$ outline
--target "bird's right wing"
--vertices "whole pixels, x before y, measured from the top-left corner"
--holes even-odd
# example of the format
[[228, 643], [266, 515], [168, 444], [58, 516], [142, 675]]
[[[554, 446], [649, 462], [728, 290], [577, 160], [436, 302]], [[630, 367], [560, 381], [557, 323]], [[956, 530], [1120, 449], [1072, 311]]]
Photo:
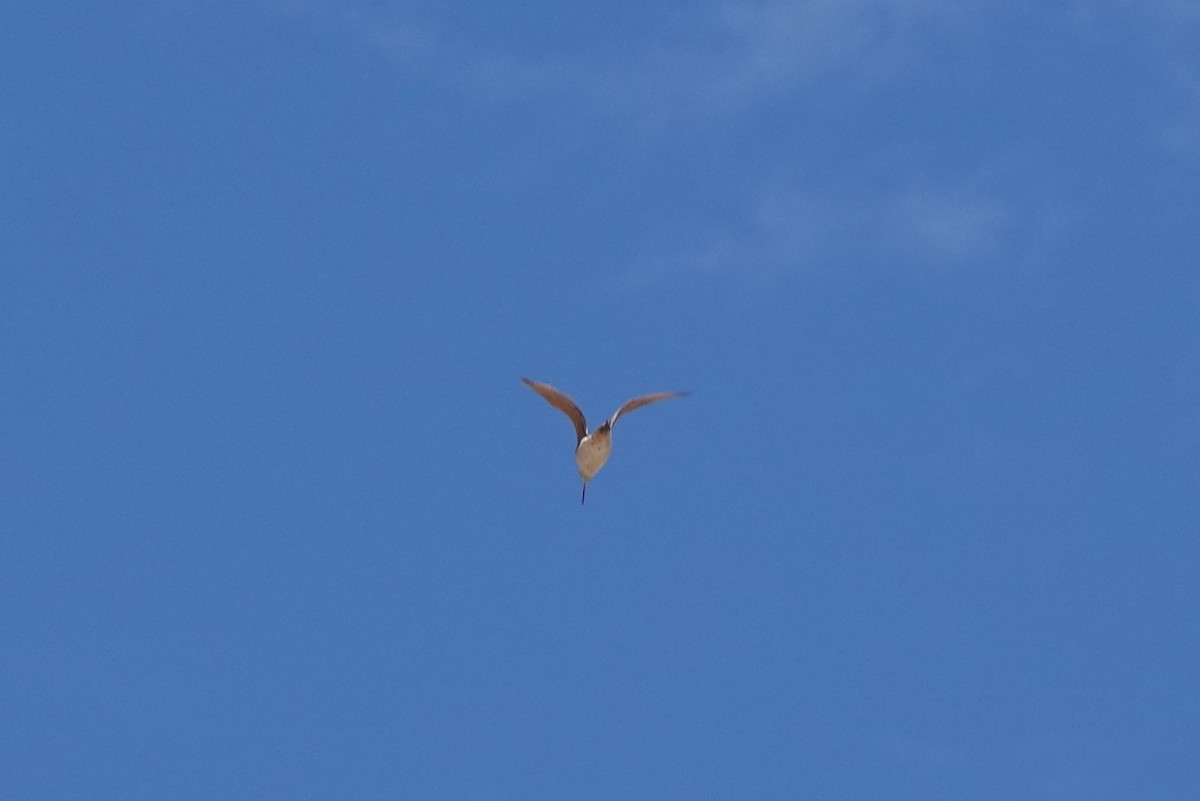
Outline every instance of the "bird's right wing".
[[609, 421], [610, 425], [614, 425], [618, 418], [622, 415], [652, 403], [668, 399], [685, 396], [689, 394], [688, 392], [659, 392], [645, 395], [632, 399], [624, 403], [613, 415]]
[[567, 415], [574, 426], [577, 437], [577, 445], [587, 434], [587, 427], [584, 415], [577, 406], [566, 394], [547, 384], [533, 381], [523, 377], [520, 380], [544, 398], [547, 402]]

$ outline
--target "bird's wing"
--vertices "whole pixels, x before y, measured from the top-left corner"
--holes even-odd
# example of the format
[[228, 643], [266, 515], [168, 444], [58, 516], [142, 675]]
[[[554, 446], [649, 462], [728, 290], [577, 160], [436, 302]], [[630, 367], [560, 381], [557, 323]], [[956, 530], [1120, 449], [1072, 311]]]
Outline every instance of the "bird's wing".
[[547, 402], [567, 415], [573, 424], [577, 435], [577, 445], [587, 434], [587, 427], [584, 415], [573, 401], [565, 394], [550, 385], [530, 380], [522, 376], [521, 381], [543, 397]]
[[621, 415], [658, 401], [685, 396], [689, 394], [688, 392], [660, 392], [645, 395], [631, 399], [624, 403], [613, 415], [608, 422], [610, 426], [614, 425], [617, 420]]

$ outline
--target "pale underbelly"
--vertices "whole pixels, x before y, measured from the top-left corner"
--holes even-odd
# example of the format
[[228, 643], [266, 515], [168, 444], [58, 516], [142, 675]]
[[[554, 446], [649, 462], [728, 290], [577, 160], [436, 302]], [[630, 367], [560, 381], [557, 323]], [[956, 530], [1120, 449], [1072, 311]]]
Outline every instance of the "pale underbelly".
[[595, 439], [588, 437], [580, 442], [575, 454], [579, 472], [585, 481], [590, 480], [595, 476], [608, 460], [611, 450], [611, 438]]

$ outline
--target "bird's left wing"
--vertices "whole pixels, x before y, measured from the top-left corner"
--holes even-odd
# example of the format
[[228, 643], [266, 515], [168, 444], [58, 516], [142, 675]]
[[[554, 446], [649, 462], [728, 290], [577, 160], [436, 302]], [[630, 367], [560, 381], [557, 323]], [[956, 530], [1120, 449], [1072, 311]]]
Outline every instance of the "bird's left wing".
[[577, 445], [587, 434], [587, 429], [585, 417], [576, 404], [564, 393], [549, 385], [522, 377], [520, 380], [544, 398], [547, 402], [567, 415], [574, 427], [577, 435]]

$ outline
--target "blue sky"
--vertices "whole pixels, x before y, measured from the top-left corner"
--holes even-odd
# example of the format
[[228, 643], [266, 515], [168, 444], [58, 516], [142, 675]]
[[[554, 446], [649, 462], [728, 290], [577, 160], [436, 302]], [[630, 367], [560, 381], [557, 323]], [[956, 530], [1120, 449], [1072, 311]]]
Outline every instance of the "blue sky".
[[[0, 29], [0, 356], [5, 388], [0, 406], [0, 783], [6, 797], [28, 799], [1186, 799], [1200, 794], [1200, 582], [1200, 223], [1200, 4], [1183, 0], [628, 2], [591, 6], [366, 0], [132, 1], [109, 6], [52, 0], [6, 9]], [[521, 374], [559, 386], [597, 423], [633, 394], [675, 388], [694, 393], [623, 418], [613, 457], [580, 506], [569, 422], [518, 382]]]

